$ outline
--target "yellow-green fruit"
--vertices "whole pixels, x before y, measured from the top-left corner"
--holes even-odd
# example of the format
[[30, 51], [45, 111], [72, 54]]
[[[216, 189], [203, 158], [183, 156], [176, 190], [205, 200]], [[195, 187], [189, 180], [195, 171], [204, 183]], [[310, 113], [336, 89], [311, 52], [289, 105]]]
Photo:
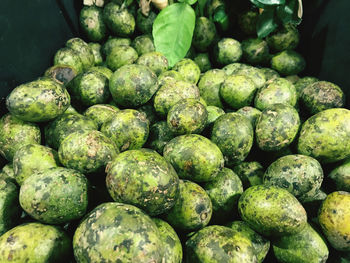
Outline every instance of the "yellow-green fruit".
[[241, 108], [236, 112], [244, 116], [249, 120], [252, 125], [253, 128], [255, 129], [257, 121], [259, 118], [261, 114], [261, 111], [253, 107], [249, 106], [246, 106]]
[[79, 56], [82, 62], [83, 66], [83, 70], [85, 71], [91, 67], [95, 65], [94, 56], [92, 50], [88, 44], [83, 40], [80, 38], [72, 38], [67, 41], [66, 44], [67, 47], [73, 49]]
[[132, 43], [132, 47], [135, 49], [139, 56], [141, 56], [144, 54], [155, 51], [155, 49], [152, 37], [151, 35], [140, 35], [135, 38]]
[[156, 52], [151, 52], [141, 55], [136, 62], [136, 64], [143, 65], [148, 67], [158, 76], [162, 73], [166, 71], [168, 68], [168, 61], [167, 59], [162, 53], [158, 52], [154, 51]]
[[214, 55], [216, 60], [218, 64], [225, 65], [239, 61], [242, 55], [242, 50], [240, 42], [234, 39], [230, 38], [222, 38], [217, 44], [214, 49]]
[[72, 67], [67, 65], [54, 65], [46, 70], [44, 74], [45, 77], [49, 77], [51, 78], [57, 82], [62, 85], [62, 84], [65, 85], [70, 81], [77, 75], [77, 71]]
[[97, 104], [88, 108], [83, 114], [93, 120], [97, 124], [100, 129], [102, 125], [103, 124], [113, 119], [115, 115], [119, 110], [117, 107], [107, 104]]
[[343, 164], [337, 167], [333, 170], [331, 172], [328, 176], [335, 184], [336, 186], [336, 190], [339, 191], [345, 191], [350, 192], [350, 159]]
[[103, 59], [101, 51], [101, 45], [99, 43], [95, 43], [92, 42], [88, 43], [88, 44], [92, 51], [94, 56], [94, 65], [102, 65], [103, 63]]
[[111, 53], [112, 49], [118, 46], [130, 46], [131, 44], [131, 39], [127, 38], [123, 38], [113, 37], [110, 36], [107, 41], [106, 41], [102, 47], [102, 53], [106, 56], [107, 56]]
[[54, 65], [61, 66], [69, 66], [73, 68], [76, 73], [81, 73], [85, 70], [84, 69], [83, 63], [79, 55], [76, 51], [71, 48], [66, 47], [60, 49], [55, 53], [54, 60]]
[[270, 48], [275, 51], [279, 51], [295, 49], [299, 43], [300, 38], [299, 33], [297, 29], [294, 25], [290, 24], [286, 24], [281, 28], [274, 33], [269, 35], [266, 39], [267, 42]]
[[223, 109], [223, 105], [221, 101], [220, 92], [220, 87], [226, 78], [226, 73], [222, 70], [217, 69], [213, 69], [206, 72], [202, 75], [198, 84], [198, 86], [200, 93], [201, 97], [205, 100], [208, 106], [215, 106]]
[[259, 64], [263, 64], [267, 62], [268, 62], [270, 56], [269, 52], [269, 48], [265, 40], [263, 40], [259, 38], [248, 38], [250, 39], [243, 40], [242, 43], [243, 59], [247, 62], [253, 65]]
[[251, 186], [263, 184], [263, 180], [264, 170], [263, 166], [258, 162], [252, 161], [254, 162], [243, 162], [235, 166], [234, 165], [233, 171], [239, 176], [242, 181], [244, 188], [247, 188]]
[[185, 81], [186, 81], [193, 84], [197, 84], [198, 80], [199, 80], [201, 71], [197, 64], [192, 60], [187, 58], [185, 58], [181, 60], [174, 65], [173, 70], [178, 71], [184, 77]]
[[287, 50], [279, 53], [272, 57], [271, 62], [271, 68], [272, 68], [280, 73], [280, 74], [288, 76], [291, 75], [296, 75], [303, 71], [306, 65], [305, 59], [298, 53], [292, 50]]
[[106, 63], [108, 67], [109, 68], [113, 71], [114, 71], [120, 68], [125, 65], [133, 64], [137, 59], [138, 55], [135, 49], [130, 46], [126, 46], [120, 45], [122, 46], [117, 46], [113, 48], [106, 58]]

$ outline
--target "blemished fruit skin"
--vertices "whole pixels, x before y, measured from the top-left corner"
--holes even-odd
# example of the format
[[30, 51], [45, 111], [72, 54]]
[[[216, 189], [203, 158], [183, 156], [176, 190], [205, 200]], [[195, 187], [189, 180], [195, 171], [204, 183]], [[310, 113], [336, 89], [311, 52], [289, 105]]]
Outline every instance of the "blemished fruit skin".
[[270, 106], [263, 110], [257, 122], [255, 131], [256, 135], [256, 141], [259, 148], [265, 151], [277, 151], [282, 149], [286, 147], [291, 144], [296, 137], [299, 130], [300, 122], [299, 115], [295, 108], [287, 104], [282, 104], [278, 103]]
[[78, 263], [97, 262], [133, 262], [156, 263], [162, 263], [162, 259], [164, 255], [164, 249], [160, 233], [156, 225], [149, 216], [148, 216], [140, 209], [131, 205], [114, 202], [104, 203], [98, 206], [87, 215], [75, 231], [73, 239], [73, 247], [75, 259]]
[[237, 114], [238, 113], [244, 116], [250, 121], [253, 128], [255, 129], [256, 125], [258, 119], [261, 114], [261, 111], [253, 107], [249, 106], [245, 106], [237, 110]]
[[74, 78], [77, 74], [76, 70], [72, 67], [67, 65], [56, 65], [49, 68], [45, 71], [44, 76], [47, 77], [52, 78], [52, 79], [60, 84], [66, 85], [66, 84]]
[[319, 210], [318, 219], [319, 223], [324, 234], [327, 239], [333, 248], [339, 251], [350, 251], [350, 210], [349, 201], [350, 203], [350, 193], [343, 191], [337, 191], [328, 195], [326, 199], [323, 202]]
[[337, 191], [345, 191], [350, 192], [350, 159], [349, 159], [339, 166], [332, 170], [328, 176], [328, 178], [332, 180], [334, 182]]
[[94, 130], [90, 131], [78, 131], [71, 134], [61, 142], [58, 152], [59, 159], [63, 166], [76, 170], [84, 174], [87, 174], [97, 172], [102, 172], [107, 164], [116, 157], [119, 151], [113, 141], [101, 132]]
[[263, 184], [263, 180], [264, 170], [263, 166], [258, 162], [254, 161], [250, 162], [243, 162], [233, 167], [233, 171], [239, 176], [243, 184], [244, 189], [245, 189], [251, 186]]
[[105, 66], [98, 65], [93, 67], [92, 67], [87, 71], [96, 71], [102, 74], [109, 80], [111, 77], [113, 73], [114, 72], [109, 69], [109, 68]]
[[130, 46], [122, 45], [113, 48], [107, 56], [106, 59], [106, 63], [108, 67], [109, 68], [113, 71], [114, 71], [120, 68], [125, 65], [129, 65], [134, 63], [138, 58], [138, 55], [135, 49]]
[[192, 60], [187, 58], [184, 58], [176, 63], [173, 67], [173, 70], [177, 71], [183, 76], [184, 80], [188, 82], [193, 84], [197, 84], [198, 80], [199, 80], [201, 71], [197, 64]]
[[270, 48], [275, 51], [279, 51], [295, 49], [299, 43], [300, 38], [299, 33], [297, 29], [294, 25], [290, 24], [287, 24], [274, 33], [270, 35], [266, 38], [266, 40]]
[[84, 175], [74, 170], [60, 167], [55, 167], [34, 174], [27, 178], [21, 185], [19, 197], [20, 205], [30, 216], [39, 221], [48, 224], [59, 224], [66, 223], [81, 217], [86, 213], [88, 202], [88, 181]]
[[253, 186], [245, 190], [241, 196], [238, 203], [238, 209], [242, 219], [253, 229], [264, 236], [273, 237], [299, 233], [306, 225], [307, 221], [307, 215], [305, 210], [296, 198], [286, 190], [278, 187], [265, 185], [256, 185], [258, 186]]
[[114, 101], [119, 105], [126, 107], [137, 107], [142, 105], [148, 102], [156, 92], [158, 89], [158, 84], [156, 75], [147, 67], [143, 65], [134, 65], [126, 65], [120, 68], [114, 72], [111, 78], [109, 87]]
[[201, 77], [199, 81], [198, 86], [200, 93], [201, 97], [205, 100], [208, 106], [215, 106], [223, 109], [223, 105], [221, 101], [220, 92], [220, 88], [221, 84], [225, 81], [226, 75], [224, 71], [219, 69], [213, 69], [204, 73]]
[[88, 44], [90, 48], [91, 49], [94, 56], [94, 65], [97, 66], [101, 66], [103, 63], [103, 59], [101, 49], [102, 48], [101, 44], [92, 42], [89, 42]]
[[202, 52], [206, 51], [207, 49], [212, 43], [215, 37], [216, 33], [216, 28], [214, 23], [206, 17], [200, 17], [196, 19], [195, 29], [194, 30], [192, 43], [194, 47], [198, 50]]
[[147, 145], [148, 145], [148, 147], [156, 151], [160, 154], [163, 155], [163, 150], [166, 144], [172, 139], [176, 136], [169, 128], [166, 121], [160, 121], [153, 124], [150, 128], [150, 133]]
[[125, 37], [129, 36], [133, 34], [135, 29], [135, 19], [133, 15], [129, 12], [127, 8], [122, 8], [117, 4], [113, 2], [111, 2], [106, 5], [105, 6], [103, 12], [103, 17], [104, 21], [107, 26], [112, 32], [114, 34], [118, 36]]
[[60, 49], [55, 53], [54, 60], [54, 65], [60, 66], [69, 66], [73, 68], [77, 74], [81, 73], [85, 70], [84, 69], [83, 63], [78, 53], [74, 50], [71, 48], [65, 47]]
[[243, 59], [249, 63], [253, 65], [260, 64], [264, 64], [268, 61], [270, 56], [269, 52], [269, 48], [266, 41], [258, 38], [248, 38], [250, 39], [243, 40], [241, 44], [242, 48], [243, 55]]
[[211, 225], [200, 230], [186, 241], [186, 263], [219, 263], [223, 262], [232, 263], [258, 263], [255, 253], [252, 242], [247, 238], [227, 227], [216, 225]]
[[302, 125], [298, 141], [298, 152], [301, 154], [310, 156], [316, 159], [322, 163], [330, 163], [342, 160], [350, 156], [350, 110], [342, 108], [335, 108], [322, 111], [314, 115], [305, 121]]
[[162, 53], [154, 51], [155, 52], [151, 52], [141, 55], [136, 62], [136, 64], [147, 66], [149, 68], [158, 76], [162, 73], [168, 70], [169, 64], [168, 66], [168, 61], [167, 59]]
[[196, 55], [193, 60], [199, 67], [201, 71], [201, 73], [204, 73], [212, 68], [211, 62], [210, 61], [209, 54], [207, 53], [200, 53]]
[[15, 88], [8, 96], [6, 100], [6, 105], [10, 113], [16, 117], [24, 121], [37, 122], [42, 122], [51, 120], [65, 112], [65, 110], [70, 106], [70, 96], [67, 91], [62, 85], [50, 78], [43, 78], [27, 83], [23, 84]]
[[69, 39], [66, 43], [66, 47], [73, 49], [79, 56], [82, 62], [83, 66], [83, 70], [85, 71], [87, 70], [95, 64], [94, 57], [92, 50], [88, 44], [83, 40], [80, 38], [75, 38]]
[[250, 77], [251, 79], [255, 84], [258, 89], [262, 88], [264, 85], [266, 81], [265, 74], [260, 71], [261, 70], [257, 68], [252, 66], [246, 65], [240, 67], [234, 72], [232, 74], [244, 75]]
[[285, 50], [273, 56], [271, 60], [271, 68], [279, 72], [280, 74], [288, 76], [292, 75], [296, 75], [303, 71], [306, 65], [305, 59], [298, 53], [292, 50]]
[[0, 120], [0, 154], [9, 161], [11, 162], [15, 153], [19, 148], [28, 144], [40, 144], [41, 140], [41, 134], [40, 129], [38, 125], [34, 123], [23, 121], [8, 113], [3, 116]]
[[102, 48], [102, 53], [106, 56], [108, 56], [115, 47], [120, 46], [130, 46], [131, 44], [131, 40], [132, 39], [128, 38], [112, 37], [110, 36], [103, 45]]
[[149, 16], [144, 16], [141, 11], [141, 9], [140, 8], [137, 12], [136, 19], [136, 26], [138, 30], [144, 34], [151, 34], [152, 32], [153, 23], [155, 19], [157, 16], [157, 14], [151, 10], [148, 15]]
[[18, 150], [16, 152], [13, 159], [13, 166], [14, 176], [17, 182], [20, 186], [24, 181], [25, 179], [29, 177], [33, 174], [40, 171], [54, 167], [58, 167], [60, 164], [58, 157], [58, 155], [56, 151], [48, 147], [42, 145], [36, 144], [29, 144], [22, 147]]
[[174, 206], [164, 215], [164, 219], [173, 227], [178, 230], [189, 232], [190, 231], [194, 231], [202, 228], [208, 224], [211, 218], [212, 214], [212, 204], [210, 198], [202, 187], [197, 184], [187, 180], [179, 180], [179, 194]]
[[1, 236], [0, 237], [0, 262], [8, 262], [21, 263], [25, 262], [32, 263], [51, 263], [68, 261], [71, 251], [71, 241], [67, 234], [58, 227], [47, 225], [35, 222], [33, 223], [26, 223], [18, 226], [10, 230]]
[[179, 179], [174, 169], [166, 160], [166, 159], [153, 150], [145, 149], [131, 150], [119, 154], [107, 167], [107, 175], [106, 180], [107, 188], [112, 198], [117, 202], [121, 202], [134, 205], [142, 209], [147, 213], [153, 216], [161, 214], [169, 210], [174, 204], [178, 195], [178, 189]]
[[227, 113], [219, 117], [214, 123], [211, 136], [211, 141], [217, 145], [223, 154], [225, 159], [225, 166], [231, 167], [238, 163], [242, 162], [247, 156], [251, 149], [253, 142], [253, 138], [254, 134], [252, 126], [249, 120], [240, 114], [232, 112], [234, 113]]
[[181, 263], [182, 261], [183, 255], [183, 251], [181, 242], [176, 232], [175, 231], [168, 223], [161, 219], [157, 218], [152, 218], [153, 222], [155, 223], [159, 230], [160, 236], [161, 239], [164, 247], [164, 258], [166, 263]]
[[278, 72], [270, 68], [260, 68], [260, 72], [262, 72], [265, 76], [267, 82], [269, 82], [276, 78], [279, 78], [280, 76]]
[[103, 20], [102, 9], [96, 6], [85, 6], [81, 9], [79, 19], [80, 26], [90, 41], [97, 42], [102, 41], [106, 36], [106, 26]]
[[113, 119], [115, 115], [119, 110], [118, 108], [112, 105], [106, 104], [97, 104], [88, 108], [83, 114], [93, 120], [97, 124], [99, 129], [100, 129], [103, 124]]
[[318, 81], [318, 79], [314, 77], [306, 76], [307, 77], [300, 78], [294, 85], [296, 89], [299, 99], [304, 88], [313, 83]]
[[178, 136], [168, 142], [164, 148], [163, 155], [168, 162], [175, 168], [180, 178], [186, 179], [197, 182], [205, 182], [210, 181], [216, 177], [224, 165], [224, 160], [223, 155], [218, 147], [208, 139], [200, 135], [192, 134], [188, 135]]
[[327, 245], [320, 234], [314, 230], [314, 228], [308, 223], [303, 230], [299, 233], [294, 235], [289, 235], [281, 237], [273, 241], [273, 249], [275, 256], [279, 262], [284, 263], [324, 263], [327, 261], [329, 253]]
[[225, 65], [239, 61], [242, 56], [242, 50], [240, 42], [234, 39], [230, 38], [222, 38], [217, 44], [214, 49], [214, 56], [218, 64]]
[[140, 35], [135, 38], [132, 43], [132, 47], [136, 50], [139, 56], [141, 56], [147, 53], [156, 51], [155, 50], [155, 49], [152, 37], [151, 35]]

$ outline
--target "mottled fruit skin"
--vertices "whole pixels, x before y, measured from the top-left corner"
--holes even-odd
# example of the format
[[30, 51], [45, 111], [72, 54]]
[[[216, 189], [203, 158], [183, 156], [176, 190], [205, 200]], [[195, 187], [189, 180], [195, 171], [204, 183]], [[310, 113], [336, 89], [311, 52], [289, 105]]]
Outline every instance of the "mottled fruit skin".
[[259, 14], [257, 11], [258, 10], [249, 10], [239, 15], [238, 20], [238, 24], [240, 28], [244, 33], [248, 35], [252, 35], [256, 34], [256, 25], [258, 20]]
[[84, 113], [85, 116], [88, 117], [93, 120], [97, 125], [100, 129], [102, 125], [107, 122], [112, 120], [113, 119], [115, 115], [119, 110], [118, 108], [112, 105], [106, 104], [97, 104], [88, 108]]
[[223, 109], [223, 105], [221, 101], [220, 92], [220, 88], [221, 84], [225, 81], [226, 77], [225, 71], [217, 69], [213, 69], [206, 72], [202, 75], [198, 84], [198, 86], [200, 93], [201, 97], [205, 100], [208, 106], [215, 106]]
[[155, 51], [155, 49], [152, 37], [151, 35], [140, 35], [135, 38], [132, 43], [132, 47], [136, 50], [139, 56], [141, 56], [144, 54]]
[[64, 139], [70, 134], [76, 131], [81, 130], [97, 130], [98, 128], [96, 123], [91, 119], [87, 117], [80, 114], [65, 114], [60, 116], [45, 126], [45, 139], [47, 144], [54, 149], [58, 149], [59, 146]]
[[106, 5], [105, 6], [103, 12], [103, 17], [104, 21], [107, 26], [112, 32], [114, 34], [118, 36], [125, 37], [132, 35], [135, 29], [135, 19], [133, 15], [129, 12], [127, 8], [122, 8], [117, 4], [113, 2], [111, 2]]
[[212, 67], [210, 60], [209, 55], [208, 53], [200, 53], [196, 55], [193, 60], [199, 66], [201, 73], [203, 73], [211, 69]]
[[207, 122], [208, 114], [205, 106], [196, 99], [184, 99], [171, 107], [167, 115], [167, 124], [171, 131], [177, 135], [196, 133], [201, 133], [205, 127]]
[[162, 73], [168, 70], [169, 64], [168, 66], [168, 61], [167, 59], [162, 53], [154, 51], [155, 52], [151, 52], [141, 55], [136, 62], [136, 64], [147, 66], [149, 68], [158, 76]]
[[279, 53], [272, 57], [271, 62], [271, 68], [279, 72], [280, 74], [288, 76], [291, 75], [296, 75], [303, 71], [306, 65], [305, 59], [298, 53], [292, 50], [287, 50]]
[[339, 161], [349, 156], [350, 156], [350, 111], [346, 109], [337, 108], [335, 109], [330, 109], [317, 113], [305, 121], [301, 129], [298, 142], [298, 152], [301, 154], [310, 156], [316, 159], [322, 163], [329, 163]]
[[212, 214], [212, 204], [210, 198], [207, 194], [204, 189], [197, 184], [187, 180], [179, 180], [179, 194], [174, 206], [164, 215], [166, 220], [170, 225], [176, 229], [184, 231], [194, 231], [202, 228], [208, 224], [211, 218]]
[[305, 228], [299, 233], [294, 235], [290, 235], [284, 236], [279, 238], [273, 242], [273, 249], [275, 256], [279, 262], [286, 263], [324, 263], [327, 261], [329, 253], [328, 248], [325, 242], [318, 232], [317, 233], [311, 225], [307, 224]]
[[350, 251], [350, 211], [350, 193], [343, 191], [337, 191], [328, 195], [322, 204], [319, 211], [318, 220], [324, 234], [332, 247], [339, 251]]
[[239, 61], [242, 55], [242, 50], [241, 45], [237, 40], [230, 38], [222, 38], [217, 44], [214, 49], [214, 56], [218, 64], [225, 65]]
[[77, 74], [81, 73], [84, 71], [84, 67], [80, 57], [78, 53], [74, 50], [70, 48], [67, 47], [59, 49], [55, 54], [54, 59], [54, 65], [61, 66], [69, 66], [73, 68], [75, 70]]
[[192, 84], [197, 84], [198, 80], [199, 80], [201, 71], [197, 64], [192, 60], [188, 58], [184, 58], [176, 63], [173, 67], [173, 70], [177, 71], [183, 76], [184, 80]]
[[284, 156], [278, 159], [269, 166], [266, 171], [263, 178], [264, 184], [277, 186], [285, 189], [302, 201], [304, 196], [312, 195], [314, 193], [320, 188], [323, 180], [323, 171], [321, 166], [319, 162], [315, 159], [311, 157], [303, 155], [296, 154], [294, 155], [290, 155]]
[[88, 44], [92, 51], [94, 56], [94, 65], [97, 66], [101, 66], [103, 63], [103, 59], [101, 51], [101, 44], [97, 43], [90, 42]]
[[51, 78], [57, 82], [62, 85], [65, 85], [74, 78], [77, 74], [76, 70], [72, 67], [67, 65], [57, 65], [49, 68], [45, 71], [44, 76], [47, 77]]
[[182, 81], [184, 81], [184, 79], [182, 75], [178, 72], [174, 70], [168, 70], [162, 73], [158, 76], [158, 82], [160, 86], [164, 85], [167, 82], [171, 82], [175, 80]]
[[161, 214], [169, 210], [174, 204], [178, 194], [178, 189], [179, 179], [173, 167], [160, 155], [154, 151], [149, 149], [139, 149], [126, 151], [118, 155], [107, 168], [107, 174], [106, 181], [108, 190], [110, 194], [115, 201], [134, 205], [142, 209], [152, 216]]
[[98, 7], [93, 5], [94, 6], [85, 6], [81, 9], [79, 19], [80, 26], [83, 31], [89, 40], [97, 42], [101, 41], [105, 38], [106, 34], [106, 25], [105, 25], [103, 20], [102, 9]]
[[300, 119], [297, 111], [291, 106], [287, 104], [281, 104], [277, 103], [265, 109], [260, 116], [256, 125], [256, 141], [259, 148], [265, 151], [277, 151], [282, 149], [286, 147], [292, 143], [296, 136], [299, 129], [300, 123]]
[[257, 121], [261, 114], [261, 111], [253, 107], [249, 106], [245, 106], [237, 110], [236, 112], [242, 115], [247, 118], [250, 122], [253, 128], [255, 129]]
[[122, 46], [130, 46], [131, 44], [131, 39], [127, 38], [123, 38], [113, 37], [110, 36], [107, 40], [102, 47], [102, 51], [105, 56], [108, 56], [115, 47]]
[[153, 124], [150, 128], [150, 133], [148, 141], [148, 147], [158, 152], [159, 154], [163, 155], [163, 150], [166, 144], [172, 139], [176, 136], [169, 128], [166, 121], [160, 121]]
[[196, 19], [195, 28], [193, 34], [193, 38], [192, 43], [194, 47], [198, 50], [202, 52], [206, 51], [207, 49], [212, 43], [215, 37], [216, 33], [216, 28], [214, 23], [206, 17], [200, 17]]
[[144, 114], [148, 120], [150, 125], [152, 125], [156, 122], [158, 121], [158, 117], [154, 108], [153, 105], [152, 101], [149, 101], [149, 102], [145, 104], [140, 107], [137, 108], [137, 112], [138, 111]]
[[345, 96], [343, 92], [340, 87], [330, 82], [324, 81], [317, 81], [307, 86], [302, 90], [301, 95], [301, 101], [306, 108], [312, 115], [324, 110], [332, 108], [340, 108], [344, 106], [345, 102]]
[[260, 68], [260, 72], [262, 72], [265, 76], [267, 82], [268, 82], [276, 78], [279, 78], [280, 76], [278, 72], [270, 68]]
[[3, 116], [0, 120], [0, 154], [9, 161], [11, 162], [15, 153], [19, 148], [28, 144], [40, 144], [41, 140], [41, 135], [40, 128], [36, 124], [28, 122], [23, 121], [8, 113]]
[[212, 127], [213, 123], [217, 120], [216, 119], [225, 114], [225, 111], [221, 108], [214, 106], [208, 106], [206, 107], [208, 114], [207, 122], [206, 126], [208, 127]]
[[270, 48], [275, 51], [291, 50], [296, 48], [299, 43], [300, 38], [299, 33], [297, 29], [294, 25], [290, 24], [286, 24], [276, 32], [272, 34], [269, 35], [266, 39], [267, 42]]
[[51, 263], [67, 261], [70, 255], [71, 249], [71, 241], [66, 233], [56, 226], [51, 226], [34, 222], [36, 223], [29, 223], [20, 225], [10, 230], [1, 236], [0, 237], [0, 262], [9, 262], [20, 263], [24, 262], [47, 263]]
[[213, 180], [224, 166], [224, 158], [219, 148], [212, 142], [208, 139], [200, 135], [190, 134], [192, 135], [184, 135], [176, 137], [173, 139], [165, 146], [163, 154], [166, 160], [171, 163], [177, 172], [180, 178], [188, 179], [197, 182], [205, 182]]
[[50, 168], [54, 167], [58, 167], [60, 164], [58, 158], [57, 152], [50, 148], [42, 145], [36, 144], [29, 144], [22, 147], [18, 150], [16, 152], [13, 159], [13, 166], [14, 176], [18, 184], [21, 185], [24, 181], [26, 179], [37, 172], [43, 171]]
[[119, 152], [119, 150], [111, 139], [100, 132], [95, 130], [89, 131], [78, 131], [71, 134], [61, 142], [58, 152], [59, 159], [63, 166], [73, 169], [85, 174], [103, 171], [108, 162], [114, 159]]
[[73, 242], [74, 255], [77, 262], [130, 262], [161, 263], [164, 255], [163, 246], [158, 228], [152, 220], [138, 208], [131, 205], [118, 203], [114, 202], [106, 203], [100, 205], [90, 212], [80, 224], [74, 233]]
[[270, 56], [269, 52], [269, 48], [266, 41], [258, 38], [248, 38], [250, 39], [243, 40], [241, 44], [242, 48], [243, 55], [243, 59], [250, 64], [255, 65], [260, 64], [264, 64], [268, 61]]
[[264, 184], [263, 183], [264, 167], [258, 162], [254, 161], [252, 162], [243, 162], [233, 167], [233, 171], [239, 176], [243, 184], [243, 188], [247, 188], [251, 186]]
[[302, 92], [304, 88], [313, 83], [318, 81], [318, 79], [314, 77], [305, 76], [307, 77], [300, 78], [294, 85], [298, 95], [298, 97], [300, 97]]
[[236, 221], [229, 223], [227, 226], [232, 229], [235, 233], [238, 233], [245, 237], [251, 241], [257, 258], [257, 262], [263, 262], [269, 250], [270, 246], [270, 241], [263, 237], [257, 233], [252, 229], [249, 226], [246, 222], [242, 221]]
[[242, 162], [247, 156], [252, 146], [254, 133], [250, 121], [239, 113], [226, 113], [218, 118], [214, 123], [214, 124], [211, 136], [211, 141], [215, 143], [220, 149], [224, 156], [225, 160], [225, 166], [231, 167], [236, 164]]
[[85, 71], [91, 67], [95, 65], [94, 56], [92, 50], [88, 44], [83, 40], [80, 38], [71, 38], [73, 39], [69, 39], [66, 43], [66, 47], [73, 49], [79, 56], [82, 62], [83, 66], [83, 70]]
[[149, 16], [144, 16], [142, 13], [141, 9], [140, 8], [137, 12], [136, 19], [136, 26], [138, 30], [144, 34], [151, 34], [154, 21], [157, 16], [157, 14], [151, 10], [148, 15]]
[[110, 91], [112, 95], [114, 101], [119, 105], [126, 107], [135, 107], [140, 106], [148, 102], [156, 92], [158, 88], [156, 75], [147, 67], [143, 65], [125, 65], [114, 72], [110, 80]]
[[240, 234], [225, 226], [212, 225], [204, 228], [195, 233], [191, 238], [186, 241], [186, 263], [219, 263], [223, 262], [232, 263], [258, 263], [257, 258], [251, 241]]
[[149, 132], [149, 122], [147, 119], [145, 114], [132, 109], [125, 109], [117, 112], [112, 120], [107, 122], [102, 125], [101, 130], [107, 137], [111, 138], [116, 145], [119, 150], [122, 151], [135, 149], [139, 149], [144, 145], [148, 138]]
[[231, 74], [233, 74], [244, 75], [250, 77], [251, 79], [255, 84], [258, 89], [262, 88], [264, 85], [266, 81], [265, 75], [258, 68], [250, 66], [244, 65], [246, 66], [241, 66], [240, 68], [236, 69], [236, 71]]
[[1, 176], [5, 177], [5, 179], [8, 179], [13, 182], [16, 182], [14, 174], [13, 167], [12, 163], [9, 163], [2, 167], [1, 173], [0, 171]]
[[249, 226], [259, 233], [265, 236], [280, 236], [299, 233], [306, 225], [307, 221], [306, 211], [296, 198], [286, 190], [275, 186], [257, 185], [258, 186], [253, 186], [244, 191], [239, 200], [238, 205], [239, 212], [243, 220], [248, 223]]
[[345, 191], [350, 192], [350, 159], [343, 164], [337, 167], [333, 170], [331, 172], [328, 176], [328, 178], [332, 180], [334, 182], [337, 191]]
[[133, 64], [138, 58], [138, 55], [135, 49], [130, 46], [125, 46], [121, 45], [113, 48], [106, 58], [106, 63], [108, 67], [109, 68], [113, 71], [114, 71], [120, 68], [125, 65]]
[[70, 106], [70, 96], [65, 88], [60, 84], [49, 78], [45, 78], [23, 84], [15, 88], [8, 96], [6, 100], [6, 105], [10, 113], [14, 116], [24, 121], [37, 122], [42, 122], [51, 120], [63, 113]]
[[104, 66], [96, 66], [89, 68], [88, 72], [89, 71], [96, 71], [102, 74], [103, 74], [109, 81], [113, 73], [108, 67]]

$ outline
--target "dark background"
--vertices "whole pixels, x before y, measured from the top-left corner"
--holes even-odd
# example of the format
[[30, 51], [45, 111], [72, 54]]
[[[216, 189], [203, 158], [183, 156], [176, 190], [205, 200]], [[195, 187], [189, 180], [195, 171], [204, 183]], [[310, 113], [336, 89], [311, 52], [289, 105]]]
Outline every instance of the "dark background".
[[[55, 52], [70, 38], [80, 35], [78, 23], [78, 15], [82, 5], [82, 0], [0, 0], [0, 112], [4, 112], [5, 108], [4, 100], [11, 90], [19, 84], [33, 80], [40, 76], [51, 65]], [[302, 75], [311, 75], [337, 84], [347, 93], [347, 105], [350, 106], [350, 19], [349, 15], [350, 7], [350, 0], [305, 0], [304, 5], [304, 14], [303, 21], [299, 28], [301, 35], [301, 42], [298, 49], [306, 59], [307, 67]]]

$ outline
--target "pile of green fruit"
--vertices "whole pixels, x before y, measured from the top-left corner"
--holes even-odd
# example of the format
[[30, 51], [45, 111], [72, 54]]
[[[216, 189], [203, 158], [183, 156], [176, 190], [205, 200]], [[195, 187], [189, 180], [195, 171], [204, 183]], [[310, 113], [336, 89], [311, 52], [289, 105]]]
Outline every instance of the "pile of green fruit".
[[224, 35], [212, 20], [197, 16], [191, 49], [187, 56], [170, 67], [166, 56], [156, 50], [152, 36], [152, 24], [158, 13], [152, 9], [146, 17], [132, 1], [112, 0], [103, 7], [85, 6], [80, 12], [80, 23], [88, 43], [80, 38], [69, 39], [55, 54], [52, 66], [38, 79], [18, 86], [7, 97], [6, 104], [9, 112], [0, 118], [0, 155], [8, 161], [0, 172], [0, 262], [128, 262], [161, 263], [200, 262], [284, 262], [289, 263], [350, 262], [350, 110], [344, 108], [344, 93], [337, 85], [308, 76], [298, 77], [306, 65], [303, 57], [294, 50], [299, 42], [299, 31], [291, 24], [285, 25], [264, 39], [254, 37], [257, 10], [246, 10], [239, 17], [240, 30], [244, 38], [237, 40]]

